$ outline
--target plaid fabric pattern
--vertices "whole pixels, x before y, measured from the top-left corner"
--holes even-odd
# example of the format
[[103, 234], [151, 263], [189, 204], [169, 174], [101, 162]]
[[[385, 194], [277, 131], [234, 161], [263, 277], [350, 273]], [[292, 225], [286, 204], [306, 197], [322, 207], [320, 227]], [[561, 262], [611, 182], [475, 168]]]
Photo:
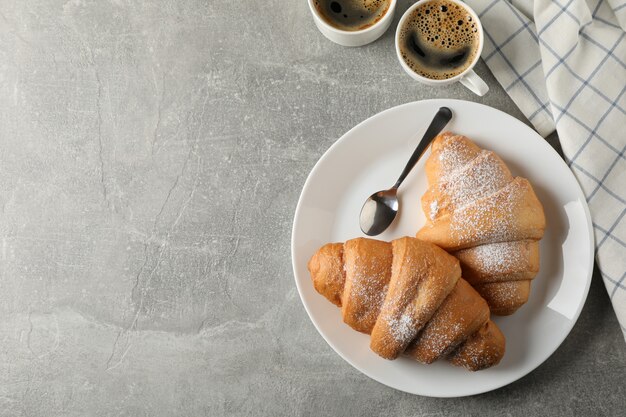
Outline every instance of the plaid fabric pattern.
[[596, 260], [622, 329], [626, 338], [626, 39], [626, 0], [538, 0], [517, 3], [504, 0], [465, 0], [481, 18], [485, 34], [485, 43], [482, 56], [497, 79], [543, 137], [556, 129], [568, 164], [577, 178], [586, 196], [592, 216], [596, 245]]

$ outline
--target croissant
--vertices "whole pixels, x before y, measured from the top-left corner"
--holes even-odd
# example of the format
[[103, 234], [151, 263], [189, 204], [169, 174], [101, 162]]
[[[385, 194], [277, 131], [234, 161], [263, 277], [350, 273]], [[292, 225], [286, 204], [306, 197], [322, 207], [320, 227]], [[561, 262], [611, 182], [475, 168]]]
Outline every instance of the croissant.
[[460, 260], [463, 276], [486, 300], [492, 312], [497, 315], [510, 315], [528, 301], [531, 281], [539, 271], [539, 241], [543, 235], [545, 227], [545, 218], [542, 205], [537, 198], [531, 185], [525, 178], [513, 177], [504, 162], [493, 152], [481, 149], [466, 137], [444, 132], [433, 141], [431, 154], [426, 162], [425, 169], [430, 186], [422, 198], [422, 207], [426, 215], [426, 225], [415, 235], [420, 239], [432, 242], [450, 252]]
[[444, 356], [453, 364], [475, 371], [497, 365], [504, 354], [505, 340], [499, 328], [489, 318], [489, 309], [484, 299], [462, 278], [458, 260], [433, 244], [409, 236], [388, 242], [359, 237], [343, 243], [329, 243], [320, 248], [309, 261], [308, 266], [315, 289], [330, 301], [341, 308], [343, 321], [355, 330], [371, 335], [370, 349], [385, 359], [396, 359], [401, 353], [427, 365]]

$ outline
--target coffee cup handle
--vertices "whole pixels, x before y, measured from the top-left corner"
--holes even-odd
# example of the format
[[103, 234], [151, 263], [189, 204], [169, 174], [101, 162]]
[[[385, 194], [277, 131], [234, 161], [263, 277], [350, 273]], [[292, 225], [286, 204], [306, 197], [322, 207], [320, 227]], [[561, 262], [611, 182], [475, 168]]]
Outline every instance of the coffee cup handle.
[[474, 71], [470, 69], [459, 81], [467, 88], [479, 96], [485, 95], [489, 90], [488, 86]]

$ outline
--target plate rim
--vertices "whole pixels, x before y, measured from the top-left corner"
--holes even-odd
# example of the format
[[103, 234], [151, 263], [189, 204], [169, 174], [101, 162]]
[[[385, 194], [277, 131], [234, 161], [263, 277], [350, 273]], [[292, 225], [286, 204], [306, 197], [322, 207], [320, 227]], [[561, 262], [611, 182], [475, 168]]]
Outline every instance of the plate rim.
[[[302, 187], [294, 213], [291, 236], [291, 255], [293, 275], [301, 302], [310, 320], [318, 332], [330, 347], [345, 361], [358, 371], [380, 384], [396, 390], [410, 394], [434, 398], [458, 398], [487, 393], [509, 385], [523, 378], [534, 371], [552, 356], [564, 342], [577, 322], [588, 297], [595, 264], [595, 238], [593, 230], [593, 226], [588, 204], [579, 182], [565, 161], [551, 145], [535, 130], [517, 118], [499, 109], [481, 103], [458, 99], [438, 98], [412, 101], [394, 106], [374, 114], [356, 124], [335, 141], [320, 157], [310, 171]], [[444, 105], [452, 103], [461, 103], [467, 105], [480, 107], [495, 111], [502, 114], [523, 129], [529, 130], [541, 139], [542, 143], [548, 148], [548, 152], [553, 154], [564, 165], [575, 184], [575, 191], [581, 201], [587, 225], [587, 232], [589, 237], [588, 258], [589, 270], [587, 271], [586, 282], [581, 301], [573, 317], [570, 321], [571, 325], [548, 355], [525, 373], [516, 378], [497, 386], [489, 386], [485, 388], [480, 388], [475, 391], [461, 394], [451, 393], [443, 393], [439, 395], [429, 395], [407, 390], [396, 386], [389, 385], [373, 376], [366, 370], [358, 366], [343, 354], [339, 350], [326, 336], [321, 330], [308, 305], [303, 296], [302, 290], [298, 280], [295, 252], [295, 246], [296, 226], [301, 215], [302, 205], [302, 198], [311, 184], [312, 179], [324, 161], [340, 143], [344, 142], [353, 131], [366, 122], [383, 117], [388, 113], [402, 107], [410, 106], [417, 103], [431, 103], [437, 105]]]

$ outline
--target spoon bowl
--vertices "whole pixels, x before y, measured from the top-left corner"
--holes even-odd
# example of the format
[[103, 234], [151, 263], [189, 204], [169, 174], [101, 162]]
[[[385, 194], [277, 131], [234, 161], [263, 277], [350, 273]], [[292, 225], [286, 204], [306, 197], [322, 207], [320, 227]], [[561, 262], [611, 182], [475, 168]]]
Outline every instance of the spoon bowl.
[[397, 189], [393, 189], [379, 191], [373, 194], [367, 199], [362, 208], [360, 216], [360, 223], [362, 231], [367, 235], [374, 236], [383, 232], [394, 220], [398, 212], [399, 206], [399, 202], [397, 196]]

